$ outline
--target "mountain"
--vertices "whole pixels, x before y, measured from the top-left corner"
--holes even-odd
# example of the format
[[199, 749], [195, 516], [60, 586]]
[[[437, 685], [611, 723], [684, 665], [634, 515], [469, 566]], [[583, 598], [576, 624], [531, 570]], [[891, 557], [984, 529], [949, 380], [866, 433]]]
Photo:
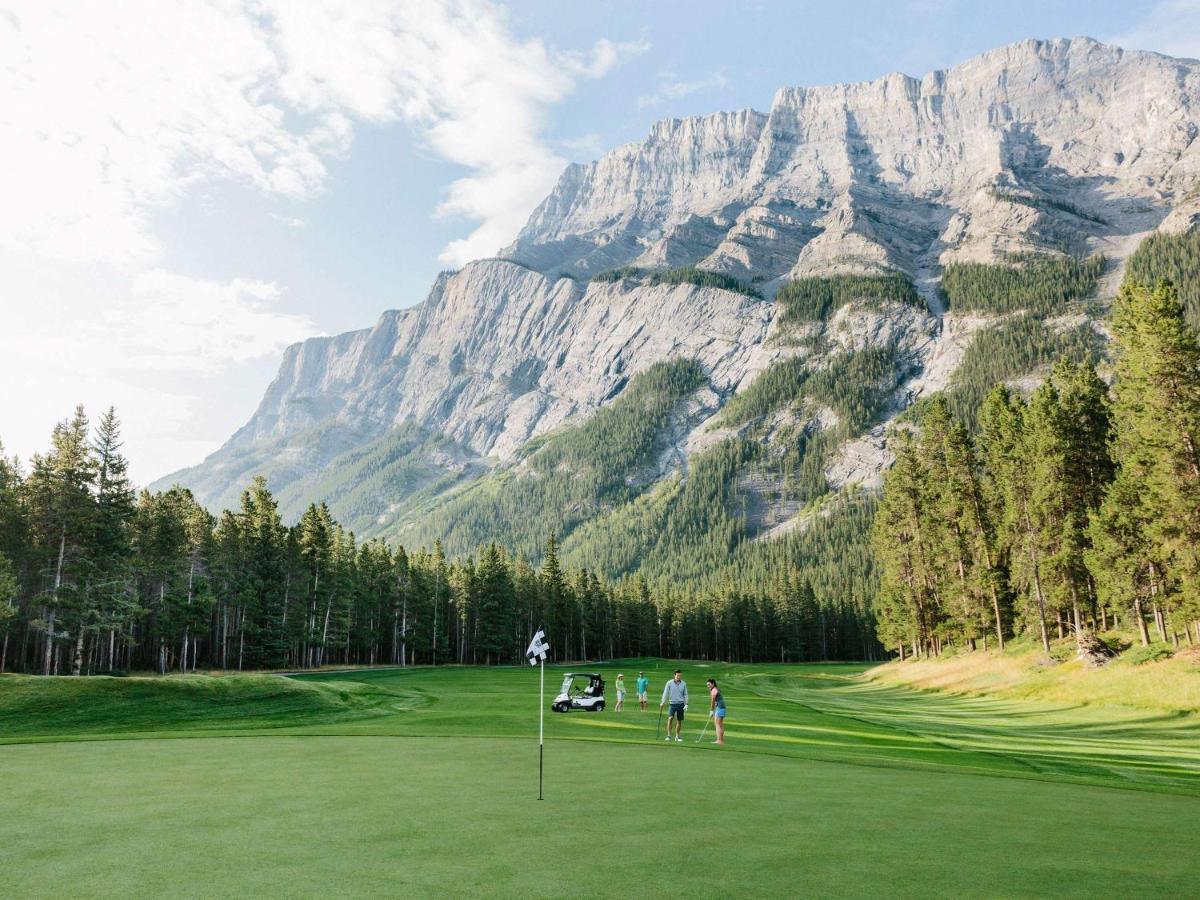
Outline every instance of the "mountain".
[[894, 73], [869, 83], [781, 89], [767, 114], [748, 110], [657, 123], [644, 141], [620, 147], [588, 165], [570, 165], [511, 246], [498, 255], [440, 275], [420, 305], [383, 314], [372, 328], [291, 346], [252, 419], [203, 463], [162, 480], [190, 486], [209, 507], [232, 506], [252, 475], [265, 473], [288, 518], [321, 499], [360, 534], [384, 534], [414, 545], [442, 537], [449, 552], [467, 552], [491, 537], [534, 555], [548, 530], [558, 531], [566, 555], [612, 576], [633, 573], [688, 580], [787, 563], [820, 567], [831, 546], [858, 547], [865, 496], [889, 461], [885, 428], [930, 393], [945, 390], [968, 419], [986, 387], [999, 380], [1029, 384], [1054, 355], [1102, 352], [1104, 312], [1130, 256], [1149, 234], [1193, 242], [1200, 208], [1200, 63], [1113, 47], [1083, 38], [1015, 43], [920, 79]]

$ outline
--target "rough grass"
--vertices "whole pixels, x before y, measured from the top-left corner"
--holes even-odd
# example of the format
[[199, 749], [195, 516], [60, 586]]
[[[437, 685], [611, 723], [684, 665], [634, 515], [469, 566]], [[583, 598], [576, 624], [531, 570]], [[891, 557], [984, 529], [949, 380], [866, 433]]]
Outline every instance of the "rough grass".
[[[1100, 669], [1090, 669], [1077, 659], [1046, 665], [1040, 648], [1025, 645], [1014, 652], [976, 651], [938, 660], [914, 660], [890, 663], [868, 672], [866, 677], [877, 684], [1086, 706], [1112, 706], [1171, 713], [1200, 714], [1200, 662], [1195, 655], [1185, 652], [1169, 658], [1137, 663], [1138, 649], [1130, 650]], [[1061, 642], [1065, 648], [1074, 643], [1069, 640]]]

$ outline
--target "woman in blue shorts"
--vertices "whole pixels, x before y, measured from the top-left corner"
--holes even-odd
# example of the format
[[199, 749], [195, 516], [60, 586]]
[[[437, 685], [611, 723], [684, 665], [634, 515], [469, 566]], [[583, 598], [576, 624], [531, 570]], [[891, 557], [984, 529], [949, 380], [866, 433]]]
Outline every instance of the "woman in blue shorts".
[[724, 721], [726, 714], [726, 706], [721, 692], [718, 687], [715, 679], [709, 677], [707, 684], [710, 694], [710, 711], [715, 721], [716, 735], [715, 745], [723, 745], [724, 740]]

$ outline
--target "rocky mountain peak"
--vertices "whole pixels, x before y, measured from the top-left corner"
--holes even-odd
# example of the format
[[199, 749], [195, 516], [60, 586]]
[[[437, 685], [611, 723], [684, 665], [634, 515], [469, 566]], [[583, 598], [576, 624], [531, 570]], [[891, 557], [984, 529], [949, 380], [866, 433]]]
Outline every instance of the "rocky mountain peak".
[[[1013, 254], [1054, 260], [1103, 254], [1110, 260], [1098, 290], [1112, 291], [1124, 258], [1155, 228], [1178, 234], [1200, 222], [1200, 64], [1078, 39], [1015, 43], [920, 78], [894, 73], [866, 83], [781, 88], [767, 114], [750, 109], [654, 123], [646, 139], [617, 148], [592, 163], [569, 166], [510, 248], [438, 278], [422, 304], [386, 314], [371, 328], [290, 347], [254, 418], [202, 464], [175, 476], [213, 506], [232, 504], [250, 476], [264, 471], [290, 514], [308, 500], [330, 499], [354, 508], [342, 518], [366, 533], [411, 525], [465, 486], [490, 477], [521, 477], [523, 459], [549, 437], [581, 426], [647, 371], [665, 361], [695, 361], [704, 377], [656, 448], [657, 470], [626, 475], [639, 488], [680, 472], [729, 439], [768, 444], [762, 463], [820, 451], [827, 486], [874, 485], [887, 458], [884, 425], [910, 402], [952, 385], [977, 336], [1007, 327], [1050, 342], [1059, 324], [977, 312], [946, 312], [940, 286], [944, 267], [963, 260], [1013, 265]], [[767, 372], [806, 397], [731, 426], [722, 411]], [[828, 308], [799, 314], [775, 294], [791, 281], [866, 275]], [[786, 493], [781, 476], [760, 473], [737, 482], [757, 494], [755, 520], [781, 529], [810, 496], [773, 506]], [[873, 413], [855, 420], [863, 405], [835, 410], [838, 381], [858, 381]], [[1072, 308], [1071, 322], [1087, 324], [1091, 311]]]

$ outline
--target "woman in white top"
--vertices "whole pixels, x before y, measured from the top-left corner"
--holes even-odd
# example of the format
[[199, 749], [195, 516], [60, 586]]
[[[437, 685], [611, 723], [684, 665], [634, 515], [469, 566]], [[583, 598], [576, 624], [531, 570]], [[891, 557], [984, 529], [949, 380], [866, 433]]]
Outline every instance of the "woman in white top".
[[623, 674], [618, 674], [616, 680], [617, 701], [615, 709], [616, 713], [622, 711], [625, 694], [625, 686]]

